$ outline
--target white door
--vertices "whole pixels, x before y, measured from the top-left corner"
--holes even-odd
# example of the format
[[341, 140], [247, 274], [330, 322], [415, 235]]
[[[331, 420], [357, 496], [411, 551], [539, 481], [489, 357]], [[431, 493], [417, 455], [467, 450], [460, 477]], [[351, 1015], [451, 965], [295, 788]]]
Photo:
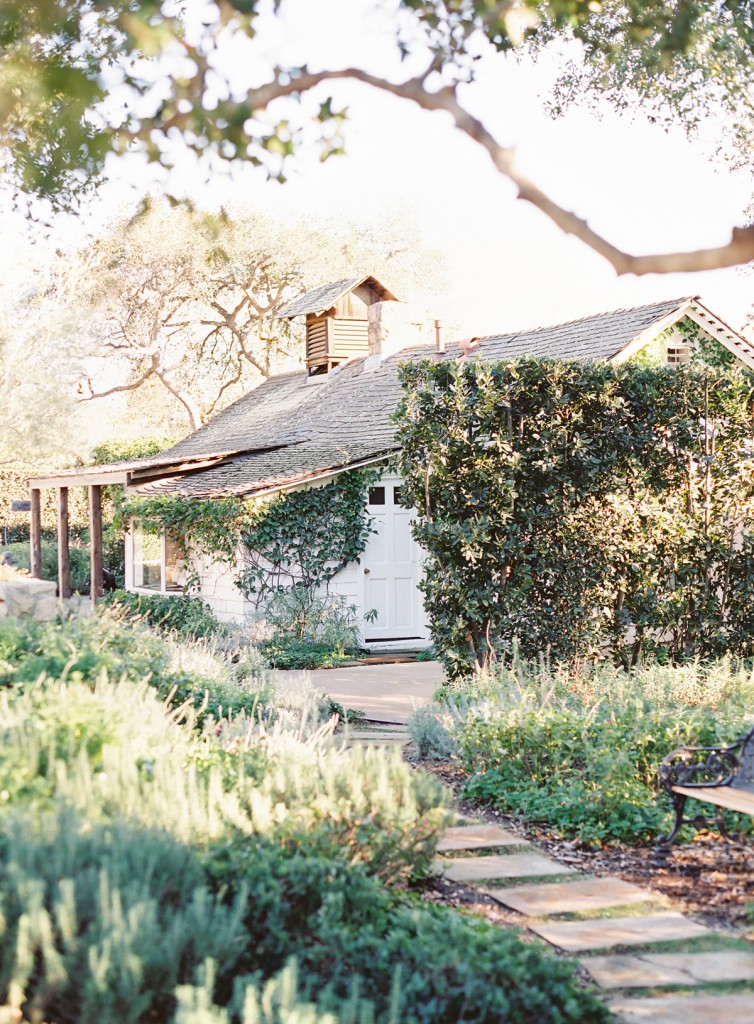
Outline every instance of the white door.
[[398, 476], [386, 476], [371, 488], [368, 497], [368, 508], [376, 533], [371, 535], [361, 560], [364, 576], [364, 608], [367, 613], [373, 610], [377, 613], [376, 620], [364, 623], [365, 642], [415, 639], [426, 640], [428, 636], [421, 594], [418, 588], [422, 568], [420, 549], [411, 535], [412, 511], [401, 508], [399, 503], [401, 482]]

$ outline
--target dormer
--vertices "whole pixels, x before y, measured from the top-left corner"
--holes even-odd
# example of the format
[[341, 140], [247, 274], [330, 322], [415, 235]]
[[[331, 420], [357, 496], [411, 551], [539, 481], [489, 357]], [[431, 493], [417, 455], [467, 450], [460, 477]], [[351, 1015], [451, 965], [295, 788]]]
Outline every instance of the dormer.
[[373, 276], [345, 279], [313, 290], [288, 303], [279, 314], [280, 318], [306, 317], [306, 366], [310, 376], [325, 374], [347, 359], [366, 357], [369, 353], [369, 307], [383, 302], [397, 301], [396, 297]]

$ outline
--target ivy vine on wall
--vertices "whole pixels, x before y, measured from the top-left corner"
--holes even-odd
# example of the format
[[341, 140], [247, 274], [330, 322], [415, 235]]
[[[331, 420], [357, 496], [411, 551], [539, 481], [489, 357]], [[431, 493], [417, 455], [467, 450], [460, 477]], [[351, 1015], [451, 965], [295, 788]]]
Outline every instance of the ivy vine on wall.
[[237, 583], [246, 596], [256, 595], [258, 604], [272, 593], [294, 589], [310, 600], [348, 564], [359, 560], [374, 529], [367, 508], [367, 490], [380, 475], [380, 470], [363, 469], [343, 473], [327, 485], [280, 495], [267, 504], [263, 512], [242, 529], [243, 564]]
[[137, 520], [145, 532], [154, 534], [167, 533], [186, 554], [186, 590], [198, 589], [201, 581], [196, 562], [203, 556], [235, 570], [235, 583], [246, 597], [255, 597], [258, 605], [275, 593], [296, 591], [308, 602], [348, 564], [359, 559], [374, 528], [367, 510], [367, 490], [383, 470], [361, 469], [344, 472], [326, 485], [285, 493], [261, 502], [239, 497], [207, 499], [168, 496], [124, 498], [119, 505], [120, 523]]

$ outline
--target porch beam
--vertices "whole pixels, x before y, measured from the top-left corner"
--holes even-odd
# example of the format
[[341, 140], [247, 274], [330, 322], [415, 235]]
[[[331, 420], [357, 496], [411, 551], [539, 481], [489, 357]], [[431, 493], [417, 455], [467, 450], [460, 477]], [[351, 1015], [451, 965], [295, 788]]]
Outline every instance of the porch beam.
[[57, 535], [58, 557], [58, 593], [60, 598], [69, 598], [71, 594], [71, 576], [69, 538], [69, 493], [67, 487], [58, 487], [57, 492]]
[[102, 502], [101, 485], [89, 485], [90, 566], [90, 593], [92, 606], [96, 605], [98, 599], [104, 592], [103, 556]]
[[38, 579], [42, 579], [41, 542], [41, 493], [39, 488], [30, 488], [30, 569], [32, 577]]

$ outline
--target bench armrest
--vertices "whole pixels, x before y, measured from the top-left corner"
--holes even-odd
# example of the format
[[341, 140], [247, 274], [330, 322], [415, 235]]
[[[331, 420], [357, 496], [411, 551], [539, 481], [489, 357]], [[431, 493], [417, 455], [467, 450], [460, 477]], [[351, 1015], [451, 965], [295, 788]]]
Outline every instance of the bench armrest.
[[681, 747], [670, 754], [660, 763], [659, 772], [660, 785], [670, 792], [674, 786], [697, 787], [722, 787], [730, 784], [736, 773], [739, 762], [736, 753], [748, 737], [744, 736], [727, 745], [718, 747], [694, 746]]

